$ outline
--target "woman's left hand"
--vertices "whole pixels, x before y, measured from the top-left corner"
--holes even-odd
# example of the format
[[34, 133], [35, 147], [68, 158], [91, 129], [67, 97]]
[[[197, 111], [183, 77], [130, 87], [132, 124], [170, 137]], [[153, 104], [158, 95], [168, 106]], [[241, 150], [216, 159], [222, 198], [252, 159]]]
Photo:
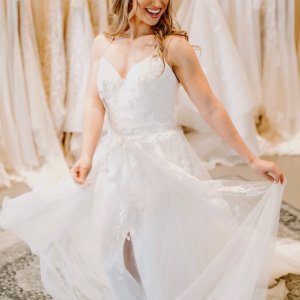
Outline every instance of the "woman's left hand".
[[249, 165], [254, 171], [256, 173], [269, 180], [269, 181], [283, 184], [285, 180], [282, 170], [273, 162], [265, 160], [259, 158], [255, 158]]

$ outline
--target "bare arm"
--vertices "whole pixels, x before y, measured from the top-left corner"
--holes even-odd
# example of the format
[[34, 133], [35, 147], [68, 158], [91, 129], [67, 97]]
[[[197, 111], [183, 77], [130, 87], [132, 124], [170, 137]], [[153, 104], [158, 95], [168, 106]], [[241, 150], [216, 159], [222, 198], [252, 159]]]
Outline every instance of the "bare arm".
[[[247, 164], [252, 167], [255, 171], [269, 180], [278, 182], [279, 181], [283, 182], [283, 176], [281, 171], [274, 163], [257, 158], [249, 149], [239, 134], [224, 107], [213, 92], [203, 71], [200, 65], [197, 57], [189, 42], [182, 38], [178, 37], [173, 37], [170, 43], [168, 54], [169, 60], [177, 77], [186, 91], [190, 98], [197, 108], [202, 117], [215, 132], [244, 159]], [[273, 173], [274, 177], [270, 176], [269, 172]]]
[[88, 82], [86, 98], [84, 109], [83, 134], [83, 140], [81, 156], [90, 159], [92, 159], [99, 137], [103, 127], [104, 118], [105, 114], [105, 109], [101, 100], [99, 94], [97, 87], [97, 78], [99, 61], [102, 45], [101, 36], [97, 36], [94, 41], [92, 48], [91, 62], [89, 78]]
[[97, 79], [99, 60], [103, 45], [103, 36], [100, 35], [95, 38], [92, 48], [90, 71], [84, 108], [83, 125], [83, 140], [81, 154], [80, 158], [74, 165], [71, 170], [71, 173], [75, 181], [79, 183], [84, 183], [85, 178], [91, 168], [93, 156], [103, 127], [105, 112], [104, 106], [99, 96], [99, 93], [97, 87]]

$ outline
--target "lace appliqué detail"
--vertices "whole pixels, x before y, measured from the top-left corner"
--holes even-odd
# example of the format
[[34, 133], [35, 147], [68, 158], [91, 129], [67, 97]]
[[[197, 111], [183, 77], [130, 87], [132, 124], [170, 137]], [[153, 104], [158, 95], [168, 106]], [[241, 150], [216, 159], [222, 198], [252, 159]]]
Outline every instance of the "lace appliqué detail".
[[105, 106], [108, 107], [107, 103], [107, 99], [110, 99], [110, 101], [116, 98], [119, 89], [121, 85], [121, 82], [118, 80], [107, 79], [103, 79], [98, 81], [98, 85], [100, 97], [104, 103]]
[[138, 78], [139, 83], [147, 83], [152, 81], [155, 79], [162, 73], [164, 66], [163, 62], [161, 57], [157, 56], [151, 56], [153, 57], [148, 57], [149, 63], [146, 67], [146, 71], [140, 76]]

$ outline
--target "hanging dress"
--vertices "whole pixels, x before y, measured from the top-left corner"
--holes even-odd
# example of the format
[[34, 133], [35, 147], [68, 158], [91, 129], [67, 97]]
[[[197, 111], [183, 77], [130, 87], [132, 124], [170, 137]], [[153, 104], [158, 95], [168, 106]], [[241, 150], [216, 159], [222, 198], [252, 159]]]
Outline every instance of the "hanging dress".
[[95, 36], [102, 32], [106, 31], [108, 27], [108, 11], [107, 2], [106, 0], [102, 1], [92, 0], [87, 0], [89, 1], [90, 13], [94, 32]]
[[61, 133], [66, 114], [65, 104], [66, 98], [66, 61], [65, 52], [64, 29], [64, 15], [65, 15], [63, 2], [59, 0], [45, 0], [42, 4], [44, 16], [43, 29], [43, 34], [44, 38], [41, 44], [41, 59], [45, 91], [47, 95], [50, 112], [57, 134]]
[[8, 31], [5, 13], [5, 5], [4, 1], [0, 1], [0, 38], [1, 40], [0, 55], [0, 116], [1, 122], [3, 129], [2, 133], [5, 141], [6, 147], [5, 151], [6, 155], [5, 159], [9, 168], [17, 173], [23, 166], [23, 161], [16, 123], [15, 123], [13, 107], [11, 101], [12, 93], [11, 86], [9, 82], [11, 67], [9, 63], [10, 51], [8, 40]]
[[25, 168], [37, 167], [40, 163], [37, 153], [31, 126], [31, 116], [29, 110], [29, 106], [25, 81], [24, 72], [20, 42], [19, 25], [19, 0], [7, 1], [7, 22], [9, 46], [8, 60], [10, 64], [10, 68], [9, 73], [11, 97], [10, 100], [16, 127], [17, 135], [19, 142], [22, 159]]
[[[240, 134], [254, 153], [259, 153], [257, 135], [255, 127], [254, 112], [256, 103], [248, 80], [244, 71], [242, 63], [231, 35], [222, 11], [219, 4], [216, 0], [195, 0], [182, 2], [177, 15], [179, 21], [183, 29], [188, 31], [189, 35], [189, 40], [192, 45], [197, 45], [202, 49], [196, 52], [197, 56], [205, 74], [208, 79], [213, 90], [225, 107]], [[183, 88], [180, 88], [178, 95], [178, 123], [195, 131], [187, 135], [188, 139], [196, 150], [201, 160], [205, 161], [208, 167], [213, 168], [216, 163], [231, 164], [237, 163], [241, 161], [237, 154], [224, 143], [208, 126], [201, 118], [196, 108], [189, 99]]]
[[68, 133], [67, 138], [70, 149], [64, 149], [71, 161], [73, 157], [73, 162], [78, 158], [82, 141], [81, 140], [82, 120], [81, 116], [85, 99], [89, 68], [90, 51], [94, 35], [89, 12], [87, 0], [71, 0], [69, 4], [69, 11], [67, 19], [66, 40], [67, 75], [66, 113], [63, 130]]
[[[254, 95], [255, 107], [255, 111], [259, 114], [262, 103], [262, 80], [261, 75], [262, 71], [261, 62], [261, 26], [260, 17], [262, 2], [262, 0], [249, 0], [245, 1], [233, 0], [219, 0], [219, 2], [226, 18], [228, 26], [232, 35], [244, 68], [247, 77], [251, 86], [252, 91]], [[247, 42], [244, 41], [246, 36]]]
[[48, 106], [43, 84], [40, 64], [39, 55], [33, 21], [31, 0], [24, 0], [20, 2], [20, 24], [21, 36], [22, 58], [24, 66], [25, 81], [28, 98], [30, 117], [31, 115], [31, 126], [38, 155], [41, 161], [42, 168], [40, 170], [26, 171], [24, 175], [28, 184], [32, 187], [55, 180], [68, 172], [68, 170], [59, 141], [57, 137]]
[[267, 141], [262, 141], [262, 147], [265, 153], [270, 154], [292, 155], [300, 153], [300, 87], [299, 74], [297, 68], [297, 61], [294, 31], [295, 21], [295, 3], [293, 0], [281, 1], [264, 0], [264, 29], [263, 50], [263, 95], [265, 111], [265, 120], [267, 124], [262, 132]]
[[71, 0], [69, 10], [66, 33], [66, 46], [67, 68], [67, 91], [66, 106], [67, 112], [63, 129], [67, 132], [81, 132], [82, 120], [81, 115], [82, 109], [86, 94], [86, 90], [89, 68], [90, 51], [92, 43], [94, 37], [89, 13], [87, 0]]

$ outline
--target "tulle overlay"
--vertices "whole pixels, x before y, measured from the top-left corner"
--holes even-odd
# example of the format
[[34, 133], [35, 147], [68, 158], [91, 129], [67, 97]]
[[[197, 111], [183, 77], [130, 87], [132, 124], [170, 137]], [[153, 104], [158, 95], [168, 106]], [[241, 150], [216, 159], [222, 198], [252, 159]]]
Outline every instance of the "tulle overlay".
[[[284, 185], [266, 182], [251, 182], [227, 180], [212, 180], [183, 134], [175, 125], [175, 96], [178, 83], [170, 67], [166, 67], [160, 76], [155, 75], [161, 69], [161, 60], [154, 60], [154, 66], [147, 58], [132, 67], [126, 78], [122, 79], [107, 59], [101, 60], [98, 83], [99, 91], [107, 112], [107, 133], [101, 137], [94, 156], [93, 166], [84, 186], [78, 185], [68, 176], [51, 186], [22, 195], [14, 199], [5, 199], [0, 217], [0, 225], [15, 232], [27, 242], [33, 253], [39, 255], [43, 285], [56, 300], [105, 300], [109, 299], [136, 300], [192, 300], [199, 299], [222, 300], [261, 300], [265, 299], [269, 279], [281, 201]], [[132, 241], [131, 264], [136, 264], [139, 276], [129, 272], [125, 266], [123, 249], [124, 241]]]
[[[109, 133], [102, 138], [94, 159], [94, 164], [85, 186], [77, 185], [69, 176], [56, 185], [43, 190], [25, 194], [13, 200], [4, 200], [0, 226], [14, 231], [27, 241], [34, 253], [40, 256], [42, 277], [46, 289], [57, 299], [204, 299], [264, 299], [270, 271], [273, 243], [276, 233], [282, 186], [261, 182], [242, 182], [227, 180], [210, 180], [191, 150], [182, 133], [176, 130], [168, 130], [149, 135], [142, 140], [139, 136], [123, 136]], [[142, 289], [124, 266], [123, 255], [123, 245], [128, 231], [131, 236], [137, 265], [142, 281]]]

